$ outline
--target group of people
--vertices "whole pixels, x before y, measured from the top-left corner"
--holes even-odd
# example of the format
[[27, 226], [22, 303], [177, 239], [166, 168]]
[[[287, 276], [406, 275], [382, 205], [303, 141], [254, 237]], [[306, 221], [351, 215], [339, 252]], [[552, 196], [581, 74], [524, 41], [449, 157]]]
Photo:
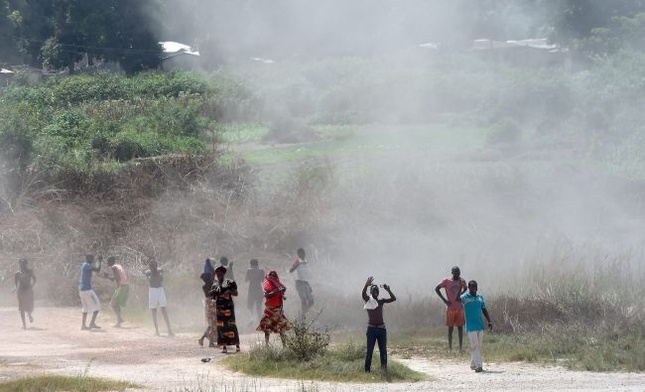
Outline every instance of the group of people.
[[[471, 280], [467, 283], [461, 276], [461, 272], [459, 266], [454, 266], [451, 270], [451, 276], [442, 280], [434, 289], [437, 294], [447, 306], [446, 315], [446, 324], [448, 328], [448, 336], [449, 350], [452, 351], [454, 326], [458, 331], [459, 351], [463, 352], [463, 328], [465, 324], [471, 351], [471, 359], [470, 368], [476, 372], [483, 372], [481, 351], [484, 329], [492, 330], [493, 325], [483, 297], [478, 291], [478, 285], [475, 280]], [[440, 290], [445, 290], [445, 297]], [[484, 317], [487, 324], [484, 324]]]
[[[451, 269], [451, 276], [444, 279], [435, 287], [435, 292], [446, 305], [446, 324], [448, 328], [448, 347], [452, 352], [454, 327], [457, 327], [459, 351], [463, 353], [463, 333], [465, 325], [471, 349], [471, 368], [477, 372], [483, 372], [481, 350], [484, 331], [493, 327], [483, 296], [478, 293], [478, 284], [474, 279], [467, 283], [461, 276], [460, 268], [456, 266]], [[240, 351], [240, 340], [235, 315], [234, 297], [238, 296], [238, 288], [234, 278], [233, 265], [226, 257], [221, 257], [216, 267], [210, 258], [204, 261], [202, 276], [207, 329], [197, 341], [202, 347], [206, 338], [210, 347], [221, 347], [223, 353], [228, 353], [228, 346], [235, 346], [236, 353]], [[287, 288], [281, 281], [276, 271], [259, 269], [258, 259], [251, 259], [244, 278], [248, 285], [247, 305], [252, 318], [260, 317], [256, 331], [264, 332], [267, 345], [271, 333], [279, 334], [284, 345], [284, 333], [292, 327], [283, 308]], [[381, 370], [387, 370], [387, 335], [383, 315], [383, 305], [397, 300], [388, 284], [380, 285], [388, 294], [389, 298], [379, 298], [380, 290], [370, 276], [365, 283], [361, 295], [368, 318], [366, 352], [364, 367], [365, 372], [370, 372], [373, 352], [375, 345], [379, 347]], [[93, 254], [87, 254], [81, 268], [79, 282], [79, 294], [82, 305], [82, 330], [101, 329], [95, 322], [101, 307], [100, 300], [92, 288], [92, 274], [101, 272], [102, 259], [100, 255], [96, 266]], [[156, 310], [160, 309], [166, 324], [169, 336], [173, 336], [167, 311], [167, 301], [163, 285], [163, 272], [153, 257], [148, 263], [149, 269], [144, 272], [149, 284], [149, 302], [156, 334], [160, 335]], [[33, 287], [37, 281], [33, 269], [28, 267], [28, 261], [24, 258], [19, 260], [19, 270], [15, 275], [15, 287], [23, 328], [27, 329], [26, 316], [33, 323], [34, 296]], [[129, 294], [128, 278], [124, 267], [116, 261], [116, 257], [110, 256], [106, 261], [113, 274], [104, 272], [102, 276], [116, 283], [111, 305], [117, 317], [116, 328], [123, 324], [122, 309], [126, 304]], [[290, 274], [296, 272], [295, 286], [301, 302], [301, 316], [305, 315], [314, 303], [313, 291], [309, 283], [310, 275], [309, 266], [304, 249], [300, 248], [289, 270]], [[87, 313], [92, 313], [91, 320], [87, 325]]]
[[[446, 317], [446, 323], [448, 327], [448, 336], [449, 350], [452, 350], [454, 326], [458, 328], [459, 351], [463, 353], [463, 328], [465, 324], [471, 350], [471, 357], [470, 368], [478, 373], [483, 371], [483, 365], [481, 351], [484, 329], [492, 330], [493, 325], [483, 297], [478, 291], [478, 284], [474, 279], [467, 283], [461, 276], [460, 268], [456, 266], [451, 269], [452, 276], [444, 279], [435, 287], [435, 292], [447, 306]], [[397, 300], [391, 289], [387, 284], [380, 285], [388, 294], [389, 298], [379, 298], [380, 291], [379, 286], [373, 283], [373, 277], [369, 277], [365, 283], [361, 294], [368, 317], [368, 324], [366, 334], [366, 353], [364, 365], [365, 372], [370, 372], [374, 346], [378, 344], [380, 359], [381, 371], [387, 371], [387, 334], [383, 316], [383, 305]], [[440, 290], [445, 290], [445, 296]]]
[[[102, 329], [96, 323], [96, 319], [101, 307], [100, 301], [92, 287], [92, 275], [101, 271], [103, 257], [99, 256], [97, 266], [93, 254], [87, 254], [81, 268], [79, 283], [79, 295], [82, 306], [82, 330]], [[149, 297], [148, 306], [151, 311], [156, 334], [160, 336], [157, 318], [157, 310], [160, 309], [165, 320], [169, 336], [174, 336], [166, 309], [167, 303], [165, 292], [162, 285], [163, 279], [163, 271], [159, 268], [156, 260], [152, 258], [148, 263], [149, 270], [143, 271], [149, 283]], [[106, 263], [113, 273], [104, 272], [103, 277], [115, 282], [116, 287], [111, 302], [111, 306], [117, 317], [116, 328], [120, 327], [124, 321], [122, 314], [122, 308], [126, 306], [129, 295], [129, 286], [127, 274], [125, 268], [117, 261], [115, 256], [109, 256]], [[89, 325], [87, 323], [87, 317], [89, 312], [93, 313]]]
[[[213, 266], [213, 261], [208, 257], [204, 262], [203, 269], [200, 277], [203, 282], [202, 289], [205, 297], [204, 302], [207, 325], [206, 329], [198, 341], [199, 346], [204, 346], [205, 340], [209, 340], [209, 347], [221, 347], [223, 353], [228, 353], [228, 346], [235, 346], [236, 353], [240, 351], [239, 332], [237, 328], [234, 302], [233, 298], [238, 296], [238, 287], [233, 275], [233, 263], [229, 261], [227, 257], [221, 257], [217, 266]], [[259, 268], [259, 263], [257, 259], [251, 259], [245, 275], [245, 280], [248, 284], [247, 306], [252, 319], [259, 319], [259, 323], [255, 329], [265, 333], [265, 343], [268, 344], [271, 333], [279, 334], [284, 345], [284, 333], [290, 329], [290, 323], [284, 314], [284, 304], [286, 288], [275, 270], [265, 271]], [[301, 315], [304, 316], [314, 303], [313, 292], [309, 283], [310, 277], [308, 263], [304, 249], [299, 248], [290, 268], [290, 273], [296, 272], [296, 288], [301, 300]]]

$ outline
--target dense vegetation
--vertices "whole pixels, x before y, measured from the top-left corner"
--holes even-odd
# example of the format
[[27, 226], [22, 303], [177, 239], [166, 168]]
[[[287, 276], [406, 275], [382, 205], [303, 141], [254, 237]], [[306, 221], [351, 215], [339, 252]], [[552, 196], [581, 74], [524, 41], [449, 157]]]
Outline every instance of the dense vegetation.
[[417, 65], [388, 63], [384, 61], [349, 58], [302, 63], [289, 62], [271, 67], [246, 67], [235, 74], [149, 73], [131, 77], [106, 74], [52, 79], [34, 83], [20, 75], [0, 94], [0, 139], [4, 156], [10, 166], [35, 167], [52, 174], [71, 171], [88, 173], [113, 169], [113, 163], [125, 162], [133, 158], [157, 156], [172, 153], [201, 154], [234, 122], [243, 133], [259, 124], [285, 132], [305, 132], [308, 126], [339, 125], [440, 123], [447, 129], [456, 127], [489, 128], [489, 142], [516, 143], [546, 142], [564, 146], [605, 163], [608, 168], [642, 178], [642, 155], [639, 149], [643, 138], [642, 85], [645, 53], [624, 51], [596, 61], [588, 70], [574, 73], [561, 69], [530, 69], [493, 66], [474, 56], [446, 54], [425, 58]]

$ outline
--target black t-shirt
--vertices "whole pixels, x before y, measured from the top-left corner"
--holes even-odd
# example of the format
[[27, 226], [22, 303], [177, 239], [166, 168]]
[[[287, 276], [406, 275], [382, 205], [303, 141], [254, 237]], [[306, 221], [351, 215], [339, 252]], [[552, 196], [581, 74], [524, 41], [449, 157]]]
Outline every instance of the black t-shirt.
[[153, 271], [151, 270], [146, 271], [146, 276], [148, 277], [149, 285], [152, 288], [158, 288], [162, 287], [163, 275], [161, 270], [157, 269]]

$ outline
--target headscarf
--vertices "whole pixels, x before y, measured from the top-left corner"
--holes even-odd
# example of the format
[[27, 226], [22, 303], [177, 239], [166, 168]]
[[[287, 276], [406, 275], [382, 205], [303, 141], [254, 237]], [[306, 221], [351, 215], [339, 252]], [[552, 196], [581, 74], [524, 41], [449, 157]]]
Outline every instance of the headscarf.
[[203, 273], [206, 274], [214, 275], [214, 268], [213, 266], [210, 258], [207, 258], [204, 262]]
[[[263, 289], [265, 292], [269, 292], [274, 290], [280, 287], [284, 288], [286, 291], [286, 286], [281, 282], [275, 270], [269, 270], [265, 275], [265, 277], [263, 281]], [[275, 277], [271, 277], [272, 274], [275, 274]]]

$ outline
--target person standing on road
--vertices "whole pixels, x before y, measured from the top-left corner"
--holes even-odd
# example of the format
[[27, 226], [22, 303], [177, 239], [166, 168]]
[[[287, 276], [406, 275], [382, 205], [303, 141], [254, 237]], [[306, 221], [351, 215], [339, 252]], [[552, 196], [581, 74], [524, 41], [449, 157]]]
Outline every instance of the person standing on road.
[[210, 258], [207, 258], [204, 262], [203, 271], [199, 278], [204, 282], [202, 289], [205, 296], [203, 300], [204, 312], [206, 323], [206, 328], [202, 336], [198, 340], [198, 344], [203, 347], [205, 338], [209, 340], [209, 347], [215, 347], [216, 335], [216, 310], [215, 301], [212, 295], [211, 291], [215, 275], [215, 271]]
[[296, 270], [296, 289], [301, 301], [301, 315], [304, 319], [306, 313], [314, 303], [313, 292], [309, 283], [310, 277], [309, 264], [306, 258], [305, 250], [302, 247], [297, 250], [297, 257], [294, 259], [289, 271], [292, 274]]
[[17, 292], [18, 306], [22, 322], [23, 330], [27, 328], [26, 324], [25, 313], [27, 313], [30, 323], [33, 323], [33, 318], [32, 313], [34, 309], [34, 294], [33, 287], [36, 283], [37, 280], [33, 271], [33, 270], [27, 267], [28, 262], [26, 258], [19, 259], [19, 270], [15, 275], [15, 291]]
[[[99, 300], [91, 285], [92, 272], [100, 272], [103, 257], [99, 256], [99, 263], [98, 267], [94, 267], [94, 255], [90, 254], [87, 254], [84, 262], [81, 267], [81, 272], [79, 280], [79, 294], [82, 305], [82, 330], [97, 329], [101, 329], [96, 323], [96, 319], [101, 307], [100, 301]], [[87, 312], [93, 312], [90, 324], [86, 327]]]
[[[453, 333], [454, 327], [458, 327], [459, 353], [463, 352], [463, 328], [465, 321], [463, 308], [460, 297], [467, 289], [466, 281], [460, 277], [460, 267], [454, 266], [451, 271], [452, 277], [445, 278], [434, 288], [437, 294], [447, 306], [446, 315], [446, 324], [448, 327], [448, 336], [449, 350], [452, 351]], [[442, 287], [447, 295], [444, 297], [441, 291]]]
[[252, 259], [249, 263], [249, 267], [246, 272], [245, 276], [245, 280], [248, 284], [247, 307], [251, 315], [252, 322], [257, 322], [262, 311], [262, 304], [263, 294], [262, 283], [264, 278], [265, 272], [264, 270], [259, 268], [259, 264], [257, 259]]
[[286, 298], [284, 295], [286, 288], [279, 278], [277, 272], [273, 270], [269, 270], [263, 282], [263, 291], [265, 299], [265, 306], [262, 318], [256, 330], [265, 332], [265, 342], [268, 346], [270, 333], [279, 333], [283, 345], [285, 344], [284, 333], [292, 327], [283, 312], [283, 302]]
[[[367, 311], [368, 317], [368, 325], [366, 334], [367, 340], [367, 344], [364, 368], [365, 372], [371, 372], [371, 365], [373, 352], [375, 343], [378, 343], [381, 371], [387, 372], [387, 335], [383, 317], [383, 304], [396, 301], [396, 298], [387, 284], [383, 284], [383, 288], [388, 292], [390, 298], [386, 299], [379, 299], [379, 290], [378, 286], [373, 284], [373, 277], [370, 276], [367, 280], [362, 291], [362, 298], [365, 303], [363, 308]], [[370, 289], [370, 295], [367, 294], [368, 286]]]
[[160, 335], [158, 326], [157, 315], [157, 309], [160, 309], [167, 326], [168, 336], [172, 337], [174, 334], [171, 328], [166, 308], [167, 306], [167, 300], [163, 286], [162, 288], [163, 276], [163, 272], [161, 268], [159, 268], [156, 259], [152, 258], [149, 262], [149, 270], [145, 271], [145, 276], [147, 277], [149, 285], [149, 309], [151, 309], [153, 322], [157, 336]]
[[237, 285], [235, 281], [231, 280], [225, 279], [226, 271], [226, 267], [220, 266], [215, 269], [216, 280], [215, 278], [212, 289], [213, 295], [215, 299], [217, 318], [216, 324], [217, 334], [217, 345], [222, 347], [222, 353], [227, 353], [227, 347], [230, 345], [236, 345], [236, 352], [240, 352], [240, 346], [239, 333], [236, 324], [234, 303], [232, 297], [238, 295]]
[[226, 274], [225, 279], [234, 281], [235, 280], [234, 276], [233, 267], [233, 262], [228, 259], [227, 257], [223, 256], [222, 256], [219, 261], [219, 266], [223, 266], [226, 270]]
[[483, 370], [481, 351], [483, 340], [483, 335], [485, 328], [483, 321], [482, 313], [487, 322], [488, 329], [492, 330], [493, 327], [483, 296], [477, 293], [478, 285], [475, 280], [468, 281], [468, 291], [460, 296], [464, 309], [466, 328], [469, 340], [471, 352], [471, 362], [470, 367], [477, 372], [482, 372]]
[[114, 326], [118, 328], [122, 325], [123, 321], [122, 314], [122, 308], [126, 305], [129, 294], [129, 288], [128, 279], [125, 270], [121, 264], [117, 263], [115, 256], [110, 256], [107, 260], [107, 264], [111, 269], [113, 274], [111, 278], [107, 272], [104, 273], [104, 277], [112, 281], [116, 282], [115, 292], [111, 301], [111, 305], [117, 317], [117, 322]]

